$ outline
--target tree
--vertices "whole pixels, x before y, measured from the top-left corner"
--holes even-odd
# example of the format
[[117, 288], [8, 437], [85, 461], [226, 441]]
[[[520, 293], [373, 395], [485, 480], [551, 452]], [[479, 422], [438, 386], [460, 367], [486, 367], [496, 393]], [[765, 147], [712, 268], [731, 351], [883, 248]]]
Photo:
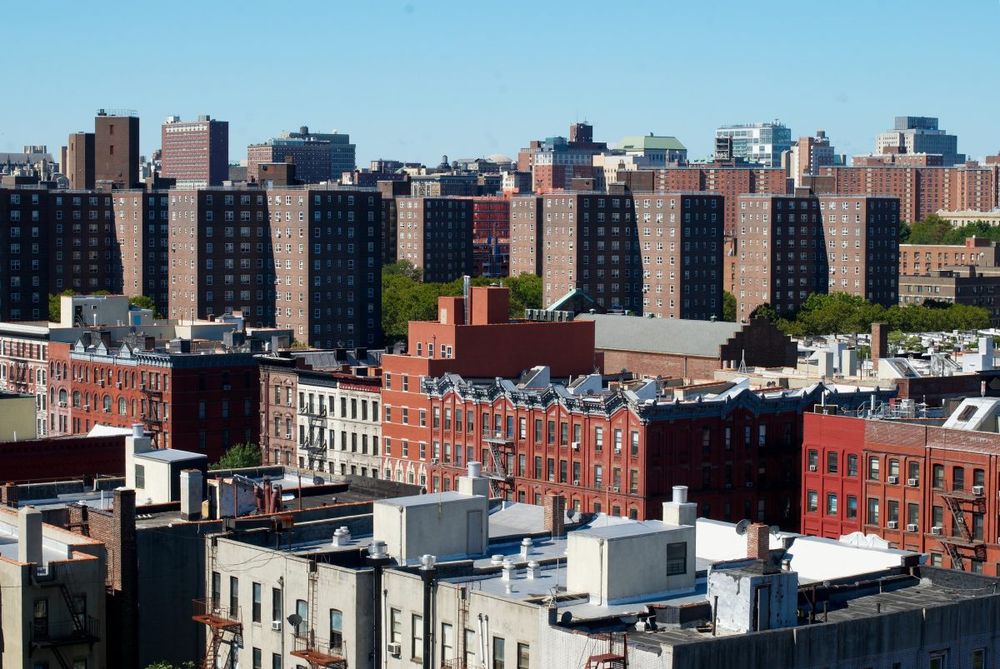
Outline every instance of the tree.
[[773, 307], [768, 303], [762, 303], [753, 310], [750, 315], [750, 319], [762, 318], [774, 323], [779, 320], [779, 315], [774, 307]]
[[944, 243], [945, 238], [952, 230], [951, 223], [935, 214], [930, 214], [925, 219], [916, 222], [911, 225], [908, 243], [915, 244], [937, 244]]
[[901, 220], [899, 226], [899, 243], [909, 243], [911, 233], [911, 229], [910, 225], [906, 222]]
[[235, 469], [260, 466], [262, 461], [261, 451], [258, 445], [254, 443], [247, 442], [232, 445], [223, 455], [217, 463], [212, 464], [209, 468], [213, 470], [222, 469]]
[[422, 270], [416, 267], [409, 261], [403, 260], [383, 266], [382, 272], [383, 278], [387, 275], [396, 275], [403, 276], [413, 281], [421, 281], [422, 277]]
[[734, 322], [737, 320], [736, 313], [737, 305], [735, 296], [729, 291], [723, 291], [722, 308], [722, 321]]
[[72, 296], [76, 294], [72, 289], [67, 289], [56, 295], [50, 294], [48, 300], [48, 320], [51, 322], [59, 322], [61, 317], [61, 296]]
[[162, 319], [163, 317], [162, 313], [157, 309], [153, 299], [144, 295], [135, 295], [130, 297], [129, 298], [129, 304], [136, 306], [142, 309], [148, 309], [153, 311], [154, 318], [158, 319]]

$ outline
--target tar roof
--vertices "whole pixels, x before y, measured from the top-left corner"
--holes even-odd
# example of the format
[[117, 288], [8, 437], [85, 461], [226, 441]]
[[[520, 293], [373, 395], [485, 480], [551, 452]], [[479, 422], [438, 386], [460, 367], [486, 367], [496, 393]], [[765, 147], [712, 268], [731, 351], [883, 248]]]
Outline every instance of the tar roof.
[[175, 462], [199, 460], [207, 460], [207, 456], [203, 454], [175, 449], [157, 449], [155, 450], [135, 454], [136, 458], [155, 460], [166, 462]]
[[400, 507], [412, 507], [436, 504], [446, 502], [469, 499], [472, 496], [454, 491], [449, 491], [430, 494], [391, 498], [377, 501], [376, 504], [381, 504]]
[[645, 318], [634, 316], [590, 314], [580, 314], [576, 320], [590, 320], [595, 322], [595, 346], [599, 349], [609, 349], [671, 354], [680, 354], [714, 358], [720, 355], [720, 347], [741, 330], [742, 326], [738, 323], [680, 319]]

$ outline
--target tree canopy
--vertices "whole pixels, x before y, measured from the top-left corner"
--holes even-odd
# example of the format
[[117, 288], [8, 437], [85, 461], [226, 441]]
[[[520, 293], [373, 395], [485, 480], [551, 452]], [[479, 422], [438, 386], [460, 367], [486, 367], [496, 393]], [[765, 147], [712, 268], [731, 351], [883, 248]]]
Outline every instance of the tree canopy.
[[257, 444], [249, 442], [233, 444], [223, 455], [218, 462], [210, 465], [209, 468], [213, 470], [222, 469], [234, 469], [260, 466], [262, 461], [262, 456], [260, 448]]
[[956, 227], [952, 226], [950, 222], [935, 214], [931, 214], [924, 219], [909, 225], [902, 223], [900, 230], [900, 242], [914, 244], [937, 244], [958, 245], [963, 244], [966, 239], [973, 236], [1000, 242], [1000, 226], [994, 226], [984, 221], [975, 221]]
[[735, 322], [737, 319], [737, 304], [735, 296], [729, 291], [723, 291], [722, 308], [722, 321]]
[[[437, 299], [441, 296], [457, 296], [462, 294], [462, 278], [446, 283], [420, 282], [421, 271], [408, 262], [404, 261], [384, 266], [382, 274], [382, 321], [384, 335], [388, 344], [406, 339], [409, 320], [435, 320], [437, 313]], [[510, 289], [510, 315], [514, 318], [523, 318], [524, 308], [542, 308], [542, 282], [539, 276], [524, 274], [518, 276], [498, 278], [478, 277], [472, 279], [472, 286], [487, 286], [498, 282]]]

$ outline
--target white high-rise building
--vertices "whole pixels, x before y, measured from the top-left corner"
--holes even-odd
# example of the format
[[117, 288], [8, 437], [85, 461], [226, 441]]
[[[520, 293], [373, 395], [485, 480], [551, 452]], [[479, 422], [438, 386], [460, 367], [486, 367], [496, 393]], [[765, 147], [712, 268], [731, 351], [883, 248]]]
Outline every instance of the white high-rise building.
[[731, 125], [719, 127], [715, 134], [716, 139], [729, 137], [732, 141], [732, 158], [762, 165], [768, 167], [779, 167], [781, 163], [781, 156], [783, 152], [790, 149], [792, 144], [790, 129], [779, 122], [764, 123], [741, 125]]

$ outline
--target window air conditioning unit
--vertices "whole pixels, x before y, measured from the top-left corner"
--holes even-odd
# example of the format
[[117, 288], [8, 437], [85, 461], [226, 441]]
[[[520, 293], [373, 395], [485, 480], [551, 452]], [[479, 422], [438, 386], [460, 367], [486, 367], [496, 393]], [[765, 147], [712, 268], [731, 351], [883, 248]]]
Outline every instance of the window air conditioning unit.
[[578, 441], [575, 441], [571, 442], [571, 448], [574, 450], [579, 450], [580, 448], [580, 442]]
[[972, 487], [973, 494], [977, 495], [978, 496], [982, 496], [984, 493], [984, 486], [981, 486], [977, 485]]
[[280, 620], [275, 620], [271, 622], [271, 627], [272, 631], [280, 631], [282, 628], [282, 621]]
[[898, 521], [891, 521], [891, 520], [887, 522], [887, 525], [888, 529], [897, 529], [898, 525]]
[[935, 526], [931, 528], [931, 534], [936, 535], [941, 535], [942, 533], [942, 527], [938, 526]]
[[432, 458], [431, 460], [431, 464], [433, 465], [437, 465], [439, 462], [438, 458]]
[[910, 532], [915, 532], [919, 529], [917, 524], [908, 524], [907, 527], [907, 531]]
[[392, 642], [387, 645], [387, 653], [393, 657], [398, 658], [401, 654], [401, 644], [397, 642]]
[[579, 487], [580, 485], [580, 481], [578, 480], [574, 480], [573, 483], [574, 487]]
[[809, 471], [812, 472], [816, 472], [817, 470], [817, 466], [813, 464], [810, 464], [808, 467]]
[[621, 447], [615, 447], [614, 452], [616, 454], [621, 454], [622, 450]]
[[910, 487], [917, 487], [918, 485], [918, 479], [916, 478], [911, 478], [907, 479], [907, 485]]
[[898, 484], [898, 476], [888, 476], [886, 481], [890, 484]]

